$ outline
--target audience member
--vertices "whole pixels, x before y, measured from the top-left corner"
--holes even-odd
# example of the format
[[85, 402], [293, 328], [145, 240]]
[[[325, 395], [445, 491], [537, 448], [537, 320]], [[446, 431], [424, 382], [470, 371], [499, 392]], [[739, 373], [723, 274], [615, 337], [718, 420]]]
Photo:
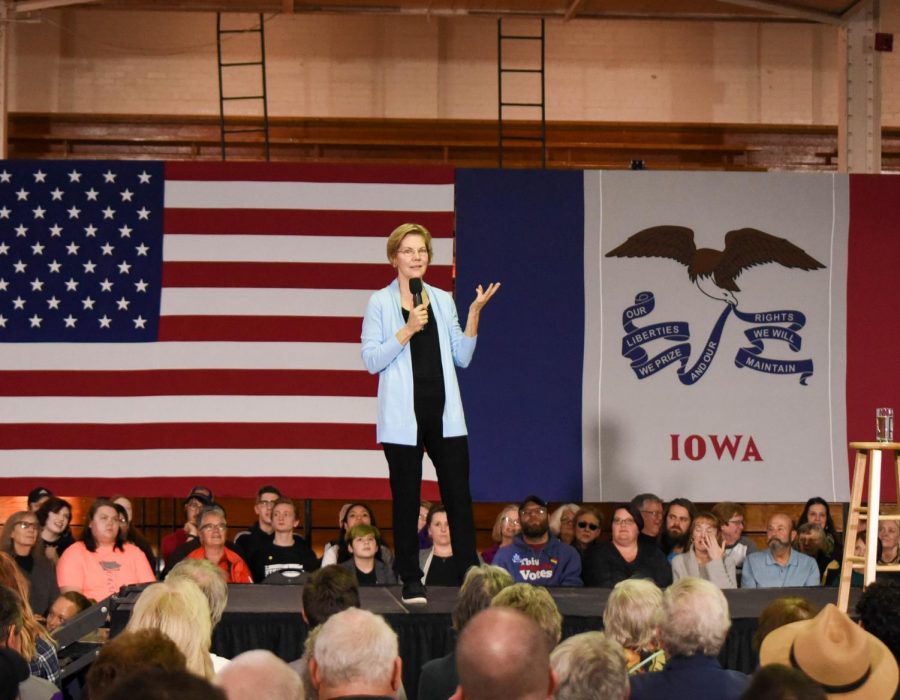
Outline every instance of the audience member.
[[304, 586], [302, 594], [302, 616], [311, 629], [323, 624], [332, 615], [352, 607], [360, 607], [359, 585], [352, 573], [338, 566], [332, 565], [320, 569], [311, 576]]
[[603, 614], [603, 630], [623, 646], [626, 664], [629, 674], [660, 671], [665, 665], [666, 656], [659, 643], [659, 630], [663, 617], [663, 591], [649, 579], [628, 579], [617, 583], [608, 598]]
[[575, 516], [575, 538], [572, 544], [581, 557], [583, 562], [585, 554], [591, 547], [598, 543], [598, 539], [601, 533], [601, 516], [598, 510], [590, 506], [582, 506]]
[[877, 562], [883, 565], [896, 565], [900, 564], [900, 522], [893, 520], [880, 520], [878, 526]]
[[29, 664], [32, 675], [48, 680], [55, 684], [59, 683], [60, 669], [54, 641], [46, 629], [35, 616], [28, 601], [28, 583], [10, 555], [0, 552], [0, 586], [8, 589], [18, 597], [17, 607], [21, 623], [16, 625], [19, 635], [19, 645], [16, 649]]
[[[20, 700], [20, 684], [28, 680], [30, 673], [28, 666], [20, 655], [11, 649], [4, 646], [4, 642], [0, 639], [0, 700]], [[0, 626], [0, 632], [6, 630]]]
[[863, 628], [886, 645], [900, 663], [900, 582], [890, 581], [874, 581], [865, 589], [856, 604], [856, 613]]
[[0, 535], [0, 551], [10, 554], [29, 583], [29, 604], [37, 616], [44, 617], [51, 603], [59, 595], [54, 564], [45, 557], [38, 542], [39, 520], [33, 511], [21, 511], [12, 514], [7, 520]]
[[303, 689], [300, 677], [283, 661], [269, 651], [257, 649], [242, 653], [218, 672], [213, 684], [222, 689], [229, 700], [303, 700]]
[[431, 547], [432, 543], [427, 531], [426, 522], [427, 524], [427, 514], [433, 504], [427, 500], [421, 500], [420, 504], [418, 521], [419, 549], [427, 549]]
[[524, 583], [515, 583], [504, 588], [494, 596], [491, 602], [491, 607], [508, 607], [519, 611], [534, 621], [542, 631], [547, 639], [549, 649], [553, 649], [560, 641], [562, 634], [562, 617], [554, 600], [546, 588]]
[[725, 549], [725, 559], [733, 561], [737, 573], [739, 582], [744, 560], [747, 554], [758, 550], [755, 542], [742, 534], [745, 528], [746, 510], [743, 505], [733, 502], [719, 502], [711, 510], [721, 521], [720, 529], [723, 535], [723, 542]]
[[648, 698], [690, 698], [694, 700], [738, 700], [747, 683], [746, 674], [722, 668], [717, 658], [731, 625], [728, 604], [721, 590], [714, 583], [698, 578], [684, 578], [672, 584], [664, 593], [664, 615], [660, 630], [661, 642], [668, 656], [665, 668], [657, 673], [649, 673], [632, 676], [632, 700]]
[[282, 496], [281, 491], [273, 485], [268, 484], [258, 488], [254, 510], [257, 516], [257, 521], [247, 530], [239, 532], [234, 539], [235, 548], [245, 561], [249, 564], [256, 559], [260, 550], [273, 540], [275, 532], [273, 520], [273, 511], [276, 503]]
[[631, 500], [631, 504], [642, 516], [644, 524], [638, 537], [642, 540], [658, 545], [661, 534], [665, 511], [662, 499], [653, 493], [643, 493], [637, 495]]
[[187, 554], [186, 559], [206, 559], [220, 568], [225, 575], [227, 583], [238, 583], [247, 584], [252, 583], [252, 577], [248, 566], [238, 554], [226, 546], [226, 538], [227, 526], [224, 509], [220, 505], [212, 504], [202, 508], [199, 523], [199, 540], [200, 546]]
[[62, 592], [73, 590], [100, 601], [118, 592], [122, 586], [153, 581], [155, 576], [143, 553], [135, 546], [126, 542], [119, 526], [119, 515], [109, 500], [98, 499], [91, 505], [87, 516], [88, 524], [85, 528], [81, 540], [66, 549], [57, 564], [57, 581]]
[[898, 689], [898, 665], [893, 655], [886, 645], [854, 622], [832, 604], [827, 604], [814, 618], [785, 625], [769, 633], [763, 641], [760, 651], [761, 665], [776, 663], [790, 666], [801, 671], [825, 690], [830, 698], [864, 698], [868, 700], [890, 700]]
[[808, 678], [805, 674], [800, 671], [781, 664], [772, 664], [759, 668], [751, 677], [750, 682], [740, 700], [827, 700], [827, 696], [823, 688]]
[[574, 503], [568, 503], [560, 506], [549, 515], [549, 522], [550, 532], [566, 544], [571, 545], [574, 540], [575, 533], [574, 529], [575, 519], [575, 514], [579, 509], [579, 505]]
[[792, 544], [797, 534], [790, 516], [784, 513], [774, 513], [769, 518], [767, 525], [767, 550], [749, 554], [745, 559], [741, 584], [741, 588], [761, 588], [815, 586], [819, 586], [819, 575], [818, 568], [814, 559], [793, 549]]
[[551, 666], [558, 679], [555, 700], [627, 700], [629, 693], [628, 673], [623, 648], [619, 643], [602, 632], [585, 632], [568, 638], [553, 650], [550, 657]]
[[461, 632], [457, 646], [457, 666], [459, 685], [451, 700], [545, 700], [554, 694], [556, 683], [555, 674], [550, 667], [550, 648], [547, 638], [534, 621], [518, 611], [504, 607], [492, 607], [475, 615]]
[[[454, 633], [458, 636], [472, 617], [480, 611], [489, 607], [494, 596], [513, 583], [511, 574], [498, 566], [482, 565], [469, 569], [461, 587], [451, 616]], [[422, 666], [418, 689], [418, 700], [445, 700], [453, 694], [459, 683], [456, 667], [456, 655], [455, 650], [443, 657], [430, 660]]]
[[46, 627], [49, 632], [53, 632], [64, 625], [79, 614], [93, 605], [92, 601], [80, 593], [74, 591], [70, 591], [65, 593], [60, 594], [51, 605], [47, 614]]
[[72, 513], [71, 505], [63, 499], [55, 497], [49, 497], [36, 512], [41, 530], [40, 535], [40, 543], [44, 556], [55, 563], [66, 549], [76, 542], [70, 528]]
[[639, 540], [639, 534], [644, 526], [642, 515], [634, 505], [619, 505], [614, 511], [611, 526], [611, 542], [598, 544], [586, 554], [583, 573], [585, 585], [597, 587], [612, 588], [619, 582], [630, 578], [650, 578], [660, 587], [668, 586], [672, 581], [671, 567], [665, 556], [657, 546], [648, 540]]
[[499, 549], [493, 563], [509, 571], [515, 581], [548, 586], [582, 586], [581, 561], [577, 551], [549, 532], [549, 522], [546, 502], [538, 496], [532, 495], [524, 499], [519, 508], [519, 517], [522, 532], [514, 537], [512, 544]]
[[689, 500], [685, 498], [675, 498], [668, 504], [664, 518], [665, 526], [661, 534], [660, 544], [664, 554], [666, 554], [670, 562], [677, 555], [686, 551], [690, 537], [693, 519], [698, 513], [696, 506]]
[[431, 548], [419, 551], [419, 567], [423, 573], [422, 580], [423, 585], [438, 586], [458, 586], [461, 582], [460, 574], [453, 555], [449, 522], [446, 510], [440, 503], [432, 505], [429, 511], [426, 522], [426, 526], [429, 536], [433, 543]]
[[212, 685], [209, 681], [187, 671], [173, 671], [156, 668], [149, 668], [127, 675], [110, 689], [106, 700], [227, 700], [223, 691]]
[[[321, 566], [326, 566], [348, 560], [350, 556], [346, 540], [347, 534], [352, 527], [358, 524], [365, 524], [377, 527], [375, 519], [368, 505], [361, 503], [352, 503], [346, 509], [341, 521], [341, 530], [338, 538], [327, 544], [324, 551]], [[379, 540], [379, 548], [377, 558], [385, 564], [388, 568], [393, 570], [394, 557], [392, 551]]]
[[32, 512], [36, 512], [49, 498], [54, 497], [51, 491], [44, 487], [39, 486], [30, 491], [27, 497], [27, 509]]
[[357, 608], [352, 608], [331, 616], [322, 626], [315, 638], [309, 662], [309, 673], [311, 681], [317, 692], [318, 700], [367, 696], [396, 698], [400, 688], [402, 663], [398, 653], [398, 636], [381, 617]]
[[724, 537], [720, 529], [721, 521], [711, 512], [701, 512], [694, 516], [687, 553], [676, 555], [672, 561], [673, 577], [676, 581], [686, 577], [699, 577], [714, 582], [720, 589], [737, 589], [736, 572], [734, 562], [726, 558], [723, 543]]
[[228, 588], [224, 573], [221, 569], [208, 560], [202, 559], [186, 559], [175, 566], [166, 577], [166, 582], [177, 582], [181, 580], [188, 580], [196, 584], [206, 598], [210, 609], [211, 627], [215, 628], [221, 620], [228, 602]]
[[212, 635], [211, 616], [207, 600], [197, 585], [185, 578], [176, 581], [156, 583], [143, 590], [136, 601], [125, 629], [131, 632], [149, 628], [158, 629], [171, 638], [185, 656], [187, 669], [200, 676], [208, 679], [212, 678], [214, 670], [210, 654]]
[[120, 516], [120, 525], [123, 529], [123, 533], [126, 541], [138, 547], [144, 554], [154, 573], [158, 570], [158, 564], [156, 555], [152, 547], [143, 534], [133, 523], [133, 506], [131, 500], [125, 496], [121, 495], [116, 495], [111, 498], [113, 504], [117, 509], [122, 517], [124, 513], [124, 522]]
[[173, 640], [157, 628], [147, 628], [134, 631], [124, 631], [103, 645], [97, 657], [92, 663], [87, 675], [87, 694], [90, 700], [108, 700], [110, 691], [115, 684], [127, 676], [151, 668], [169, 671], [186, 670], [186, 659]]
[[294, 531], [299, 525], [295, 503], [289, 498], [279, 497], [270, 511], [270, 516], [274, 529], [272, 538], [254, 542], [250, 552], [252, 557], [247, 563], [251, 570], [254, 582], [260, 583], [272, 574], [290, 572], [296, 574], [313, 572], [319, 568], [318, 558], [302, 536], [297, 535]]
[[[23, 672], [22, 666], [28, 657], [28, 646], [30, 637], [24, 615], [24, 606], [28, 604], [17, 592], [0, 584], [0, 650], [7, 649], [23, 660], [21, 665], [12, 656], [4, 655], [0, 661], [9, 667], [5, 674], [13, 677], [19, 695], [25, 700], [55, 700], [62, 697], [55, 684], [48, 679], [35, 675], [33, 667], [29, 670], [27, 663]], [[0, 687], [0, 692], [9, 693], [9, 687], [5, 684]], [[0, 558], [7, 556], [0, 554]], [[15, 698], [16, 694], [11, 695]]]
[[811, 557], [816, 561], [820, 576], [820, 585], [837, 585], [840, 571], [840, 563], [826, 553], [826, 537], [824, 529], [815, 522], [806, 522], [798, 527], [798, 533], [795, 543], [797, 550]]
[[350, 529], [347, 539], [352, 558], [338, 565], [354, 573], [360, 586], [393, 585], [397, 583], [396, 575], [376, 558], [380, 536], [378, 529], [371, 525], [359, 524]]
[[798, 597], [783, 597], [775, 600], [768, 604], [762, 611], [759, 616], [757, 629], [754, 634], [752, 643], [754, 651], [758, 652], [765, 637], [774, 630], [787, 624], [812, 618], [820, 611], [813, 603], [804, 598]]
[[163, 537], [161, 544], [161, 553], [166, 569], [172, 567], [176, 562], [172, 560], [172, 556], [176, 550], [190, 540], [196, 540], [199, 535], [198, 528], [199, 516], [204, 506], [210, 505], [213, 501], [213, 493], [209, 488], [202, 486], [195, 486], [183, 502], [185, 517], [184, 525], [178, 530]]
[[491, 564], [497, 552], [501, 546], [506, 546], [512, 543], [513, 538], [521, 531], [518, 513], [518, 505], [511, 504], [506, 506], [501, 510], [496, 519], [492, 531], [492, 536], [493, 544], [488, 548], [483, 551], [481, 556], [484, 563]]
[[808, 522], [819, 525], [825, 532], [825, 553], [828, 557], [836, 558], [841, 556], [843, 543], [833, 521], [827, 501], [820, 497], [813, 497], [807, 501], [797, 523], [798, 528]]

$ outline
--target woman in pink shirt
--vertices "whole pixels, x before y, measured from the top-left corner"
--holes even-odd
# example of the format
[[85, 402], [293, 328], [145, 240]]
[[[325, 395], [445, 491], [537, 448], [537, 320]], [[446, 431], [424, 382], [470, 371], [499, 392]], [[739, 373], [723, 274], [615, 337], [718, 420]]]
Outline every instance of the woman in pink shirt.
[[88, 523], [84, 530], [82, 540], [68, 547], [61, 557], [57, 566], [57, 580], [61, 592], [76, 591], [88, 597], [100, 601], [118, 592], [122, 586], [155, 581], [155, 576], [142, 551], [134, 545], [126, 542], [120, 528], [118, 513], [110, 501], [98, 498], [88, 511]]

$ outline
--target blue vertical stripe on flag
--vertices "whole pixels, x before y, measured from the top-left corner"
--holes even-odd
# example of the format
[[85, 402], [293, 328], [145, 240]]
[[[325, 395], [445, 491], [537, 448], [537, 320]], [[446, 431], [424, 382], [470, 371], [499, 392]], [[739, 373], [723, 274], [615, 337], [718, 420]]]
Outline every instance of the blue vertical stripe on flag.
[[518, 499], [532, 492], [552, 501], [581, 499], [582, 487], [582, 378], [585, 308], [583, 282], [584, 259], [583, 224], [583, 173], [572, 171], [524, 171], [458, 170], [457, 175], [457, 303], [463, 323], [477, 285], [500, 280], [503, 288], [482, 313], [478, 345], [472, 365], [459, 372], [471, 452], [471, 481], [474, 499], [484, 501]]

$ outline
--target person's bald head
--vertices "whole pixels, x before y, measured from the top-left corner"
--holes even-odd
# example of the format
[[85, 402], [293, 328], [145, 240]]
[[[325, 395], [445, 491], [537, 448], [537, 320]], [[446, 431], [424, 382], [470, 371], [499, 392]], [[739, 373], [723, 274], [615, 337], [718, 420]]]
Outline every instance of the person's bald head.
[[456, 650], [457, 670], [460, 684], [452, 700], [491, 700], [501, 697], [511, 700], [543, 700], [552, 695], [555, 687], [555, 677], [550, 668], [549, 657], [551, 650], [546, 636], [535, 622], [516, 610], [504, 607], [491, 607], [477, 614], [467, 624], [460, 635]]

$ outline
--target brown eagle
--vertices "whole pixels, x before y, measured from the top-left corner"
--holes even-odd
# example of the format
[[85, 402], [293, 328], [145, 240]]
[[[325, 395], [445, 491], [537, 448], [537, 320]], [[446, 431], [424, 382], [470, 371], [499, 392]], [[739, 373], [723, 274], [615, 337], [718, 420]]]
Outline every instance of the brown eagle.
[[690, 280], [707, 296], [736, 305], [737, 300], [733, 293], [741, 291], [734, 280], [747, 268], [768, 263], [777, 263], [786, 267], [807, 270], [820, 269], [826, 267], [800, 248], [787, 240], [756, 229], [746, 228], [730, 231], [725, 235], [725, 247], [722, 251], [696, 247], [693, 230], [685, 227], [668, 225], [647, 228], [634, 234], [623, 243], [607, 253], [605, 257], [660, 257], [672, 259], [687, 266]]

